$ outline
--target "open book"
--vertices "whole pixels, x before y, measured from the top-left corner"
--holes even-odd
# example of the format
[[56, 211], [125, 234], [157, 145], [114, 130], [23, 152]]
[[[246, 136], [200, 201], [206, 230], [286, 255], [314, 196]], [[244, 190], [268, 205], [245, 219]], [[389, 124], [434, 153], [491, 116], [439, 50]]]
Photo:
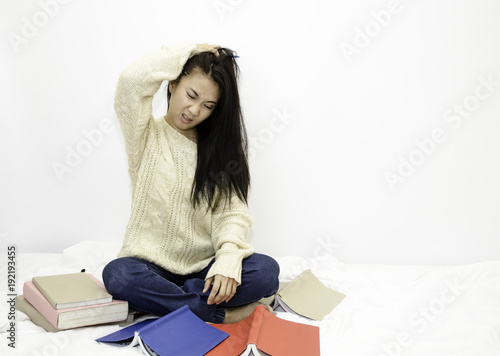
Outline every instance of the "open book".
[[228, 337], [228, 334], [204, 322], [189, 310], [188, 306], [184, 306], [160, 318], [154, 318], [146, 319], [110, 334], [95, 340], [101, 343], [114, 346], [129, 347], [133, 347], [138, 345], [146, 355], [178, 355], [195, 356], [204, 355]]
[[266, 355], [279, 356], [303, 355], [304, 356], [320, 356], [320, 343], [319, 328], [315, 326], [297, 323], [281, 319], [266, 310], [264, 306], [260, 305], [255, 310], [250, 316], [239, 322], [232, 324], [211, 324], [216, 328], [230, 334], [229, 338], [217, 346], [207, 354], [208, 356], [249, 355], [252, 353], [256, 356]]
[[328, 288], [308, 269], [303, 272], [289, 283], [283, 284], [278, 291], [275, 298], [273, 309], [277, 311], [284, 311], [296, 314], [314, 320], [320, 321], [336, 307], [343, 299], [346, 295]]

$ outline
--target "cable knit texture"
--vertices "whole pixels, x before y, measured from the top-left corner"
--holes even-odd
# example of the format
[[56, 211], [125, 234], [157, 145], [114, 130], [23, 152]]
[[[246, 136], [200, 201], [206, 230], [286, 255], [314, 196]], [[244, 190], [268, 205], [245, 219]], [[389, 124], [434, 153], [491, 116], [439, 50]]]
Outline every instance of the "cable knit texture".
[[253, 248], [245, 241], [252, 222], [245, 203], [233, 195], [230, 207], [224, 204], [224, 199], [219, 198], [213, 209], [207, 209], [208, 205], [204, 203], [194, 210], [190, 198], [197, 158], [197, 145], [167, 123], [164, 118], [154, 119], [152, 115], [152, 99], [164, 80], [174, 80], [179, 76], [186, 61], [193, 55], [198, 53], [195, 45], [165, 46], [135, 62], [121, 73], [117, 86], [114, 106], [124, 135], [132, 187], [132, 211], [119, 257], [134, 256], [148, 260], [176, 274], [184, 275], [203, 270], [215, 256], [215, 261], [208, 273], [206, 279], [218, 274], [235, 279], [241, 285], [241, 261], [253, 253]]

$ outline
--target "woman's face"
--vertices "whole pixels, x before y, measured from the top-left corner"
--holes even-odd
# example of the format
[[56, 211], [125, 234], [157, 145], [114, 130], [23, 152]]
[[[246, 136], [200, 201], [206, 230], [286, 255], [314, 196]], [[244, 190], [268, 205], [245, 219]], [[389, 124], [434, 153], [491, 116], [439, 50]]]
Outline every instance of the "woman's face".
[[195, 127], [209, 117], [215, 108], [219, 97], [219, 87], [213, 80], [205, 75], [196, 67], [189, 75], [183, 76], [179, 82], [169, 82], [169, 90], [171, 94], [168, 111], [165, 119], [172, 127], [192, 140], [195, 140], [196, 134]]

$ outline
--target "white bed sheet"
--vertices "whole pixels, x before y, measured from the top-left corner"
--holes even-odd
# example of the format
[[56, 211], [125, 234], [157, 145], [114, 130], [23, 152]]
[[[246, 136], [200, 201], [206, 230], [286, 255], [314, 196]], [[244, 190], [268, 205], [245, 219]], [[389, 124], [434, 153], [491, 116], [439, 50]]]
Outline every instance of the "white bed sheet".
[[[461, 266], [438, 267], [344, 264], [331, 257], [319, 260], [296, 257], [277, 258], [281, 268], [280, 280], [289, 281], [309, 267], [317, 277], [330, 288], [344, 293], [347, 297], [322, 322], [310, 322], [300, 317], [284, 313], [278, 313], [279, 317], [286, 319], [320, 326], [321, 342], [321, 356], [334, 356], [496, 356], [500, 356], [500, 260]], [[17, 316], [16, 350], [7, 347], [8, 304], [4, 301], [0, 308], [0, 354], [44, 356], [63, 355], [140, 355], [138, 348], [126, 349], [102, 345], [93, 340], [99, 337], [117, 330], [118, 326], [112, 325], [82, 328], [55, 333], [48, 333], [31, 322], [27, 316], [19, 312]], [[106, 263], [115, 257], [121, 242], [98, 242], [86, 241], [66, 249], [62, 254], [38, 254], [18, 253], [18, 294], [22, 294], [22, 284], [34, 276], [75, 272], [84, 268], [99, 278]], [[0, 289], [6, 299], [7, 288], [4, 282]], [[6, 271], [6, 256], [2, 261], [2, 271]]]

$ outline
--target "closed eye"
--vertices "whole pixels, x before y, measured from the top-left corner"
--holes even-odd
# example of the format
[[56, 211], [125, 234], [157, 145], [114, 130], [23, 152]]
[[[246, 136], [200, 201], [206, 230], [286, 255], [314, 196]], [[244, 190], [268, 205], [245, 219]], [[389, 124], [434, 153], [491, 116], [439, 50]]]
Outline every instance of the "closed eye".
[[[195, 100], [198, 96], [198, 94], [193, 89], [194, 94], [189, 93], [191, 92], [186, 91], [186, 93], [190, 99]], [[216, 105], [210, 106], [212, 105], [205, 105], [205, 109], [206, 108], [209, 110], [213, 110], [215, 106]], [[211, 101], [209, 102], [215, 104], [215, 102]]]

